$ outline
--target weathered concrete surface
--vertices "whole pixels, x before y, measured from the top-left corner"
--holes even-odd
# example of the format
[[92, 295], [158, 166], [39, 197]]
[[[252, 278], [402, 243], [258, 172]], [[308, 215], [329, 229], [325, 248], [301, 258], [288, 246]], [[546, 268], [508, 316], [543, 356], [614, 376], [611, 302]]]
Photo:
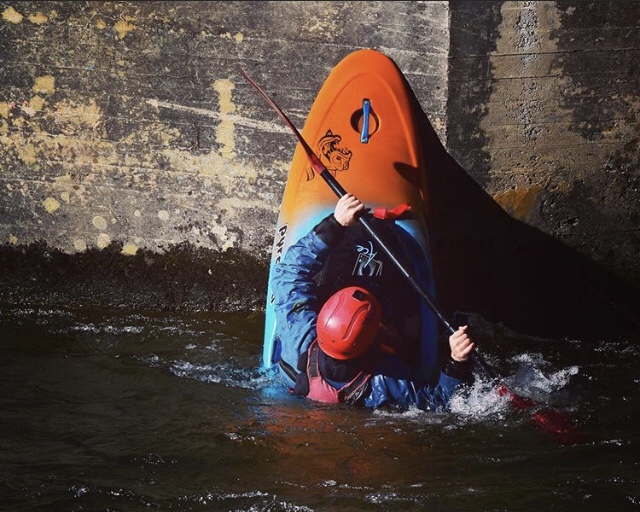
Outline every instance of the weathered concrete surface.
[[[445, 255], [457, 254], [454, 248], [469, 249], [460, 265], [442, 264], [443, 278], [455, 287], [456, 277], [474, 288], [490, 291], [488, 300], [464, 293], [462, 286], [450, 301], [474, 310], [484, 310], [493, 319], [504, 318], [531, 332], [543, 326], [556, 334], [581, 332], [605, 336], [624, 325], [638, 331], [640, 268], [640, 179], [638, 138], [640, 134], [640, 80], [637, 63], [640, 58], [640, 2], [452, 2], [451, 7], [451, 40], [446, 149], [465, 172], [457, 172], [459, 188], [471, 177], [473, 181], [465, 190], [472, 195], [474, 207], [465, 220], [458, 212], [454, 239], [435, 242]], [[477, 184], [493, 201], [473, 193]], [[509, 219], [500, 218], [502, 211], [509, 214]], [[442, 192], [446, 184], [433, 186]]]
[[295, 141], [267, 105], [238, 74], [241, 66], [263, 85], [300, 128], [323, 80], [340, 59], [357, 48], [374, 47], [390, 55], [404, 72], [424, 113], [424, 135], [433, 186], [432, 232], [440, 301], [448, 314], [461, 308], [534, 334], [585, 335], [637, 329], [636, 288], [640, 286], [638, 70], [640, 3], [626, 2], [0, 2], [0, 243], [0, 303], [66, 303], [181, 309], [260, 308], [266, 292], [266, 268], [279, 203]]

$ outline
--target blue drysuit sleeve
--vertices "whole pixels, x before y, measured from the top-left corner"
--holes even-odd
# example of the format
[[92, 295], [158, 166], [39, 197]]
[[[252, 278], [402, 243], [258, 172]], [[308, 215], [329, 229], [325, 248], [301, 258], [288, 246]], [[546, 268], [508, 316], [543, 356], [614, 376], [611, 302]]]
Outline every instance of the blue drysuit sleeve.
[[365, 407], [378, 408], [387, 405], [405, 407], [415, 406], [422, 410], [433, 411], [447, 410], [450, 398], [464, 382], [441, 371], [439, 381], [435, 386], [431, 385], [417, 386], [414, 381], [407, 379], [400, 379], [381, 374], [373, 375], [370, 381], [371, 391], [364, 401]]
[[316, 230], [312, 230], [289, 248], [281, 260], [274, 268], [273, 280], [274, 300], [274, 309], [276, 320], [276, 334], [281, 344], [281, 357], [291, 368], [296, 368], [299, 356], [307, 351], [316, 336], [316, 324], [318, 313], [317, 287], [314, 278], [322, 268], [332, 248], [317, 234]]

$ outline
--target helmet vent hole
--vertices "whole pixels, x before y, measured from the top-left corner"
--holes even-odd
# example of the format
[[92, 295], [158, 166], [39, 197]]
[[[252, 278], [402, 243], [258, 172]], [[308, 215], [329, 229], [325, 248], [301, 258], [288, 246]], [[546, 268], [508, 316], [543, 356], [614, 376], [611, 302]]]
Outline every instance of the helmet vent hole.
[[352, 296], [356, 299], [360, 301], [364, 301], [367, 297], [366, 295], [362, 290], [356, 289], [353, 294]]

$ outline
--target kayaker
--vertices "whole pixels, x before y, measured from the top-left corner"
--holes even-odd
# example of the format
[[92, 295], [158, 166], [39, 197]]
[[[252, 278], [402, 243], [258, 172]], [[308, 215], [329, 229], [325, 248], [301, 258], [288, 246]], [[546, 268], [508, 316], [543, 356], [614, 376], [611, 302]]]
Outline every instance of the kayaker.
[[426, 410], [445, 410], [452, 395], [459, 387], [473, 381], [469, 356], [475, 346], [467, 333], [467, 326], [462, 326], [449, 337], [450, 354], [445, 363], [436, 382], [427, 382], [424, 376], [417, 375], [406, 363], [387, 349], [384, 332], [380, 327], [385, 325], [378, 299], [366, 289], [358, 286], [347, 287], [337, 291], [320, 307], [317, 287], [314, 278], [321, 270], [332, 250], [342, 238], [346, 229], [356, 224], [359, 215], [365, 213], [365, 207], [354, 195], [346, 194], [338, 200], [333, 214], [326, 217], [307, 234], [289, 248], [274, 270], [273, 286], [275, 298], [276, 332], [280, 345], [280, 366], [282, 375], [293, 394], [319, 401], [333, 403], [346, 402], [377, 408], [385, 405], [407, 407], [414, 406]]

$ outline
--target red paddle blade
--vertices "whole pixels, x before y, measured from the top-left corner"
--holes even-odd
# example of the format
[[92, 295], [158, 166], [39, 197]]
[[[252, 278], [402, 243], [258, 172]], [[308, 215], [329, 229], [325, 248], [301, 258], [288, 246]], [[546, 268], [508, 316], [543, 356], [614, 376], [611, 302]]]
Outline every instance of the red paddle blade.
[[535, 403], [531, 400], [527, 398], [518, 395], [509, 389], [504, 385], [500, 385], [498, 388], [498, 394], [501, 396], [507, 396], [510, 401], [512, 405], [518, 409], [522, 409], [527, 410], [535, 407]]
[[576, 433], [576, 428], [568, 414], [555, 410], [546, 409], [544, 410], [539, 410], [532, 415], [532, 422], [548, 432], [559, 435], [564, 435]]
[[566, 445], [571, 445], [582, 444], [586, 442], [587, 438], [584, 433], [579, 431], [576, 423], [567, 413], [555, 410], [539, 410], [531, 418], [531, 423], [538, 428], [546, 433], [551, 435], [556, 442]]
[[499, 396], [507, 396], [510, 402], [516, 409], [523, 410], [535, 410], [530, 419], [531, 423], [545, 432], [553, 435], [559, 440], [566, 443], [574, 443], [579, 442], [580, 438], [577, 432], [576, 426], [569, 414], [561, 411], [548, 409], [537, 409], [540, 405], [530, 399], [520, 396], [516, 394], [502, 384], [498, 389]]

